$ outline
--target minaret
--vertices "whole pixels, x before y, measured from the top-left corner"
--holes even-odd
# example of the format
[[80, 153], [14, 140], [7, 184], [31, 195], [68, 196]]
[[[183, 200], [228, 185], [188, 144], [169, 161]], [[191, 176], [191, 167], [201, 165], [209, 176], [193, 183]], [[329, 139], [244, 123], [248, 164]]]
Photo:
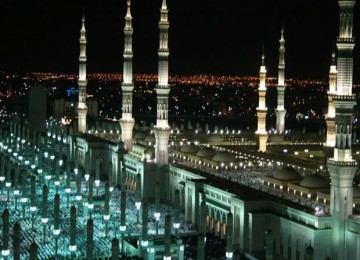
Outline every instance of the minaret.
[[330, 68], [329, 77], [329, 81], [328, 102], [328, 112], [326, 118], [327, 130], [327, 134], [326, 145], [330, 147], [334, 147], [335, 145], [335, 109], [334, 105], [333, 100], [334, 95], [336, 95], [336, 83], [337, 79], [336, 58], [335, 49], [336, 47], [334, 43], [334, 47], [332, 53], [332, 62]]
[[85, 17], [83, 14], [82, 21], [82, 25], [80, 33], [80, 45], [79, 68], [79, 76], [78, 80], [79, 92], [79, 96], [77, 112], [78, 114], [78, 132], [86, 132], [86, 118], [87, 114], [86, 95], [87, 78], [86, 77], [86, 59], [87, 61], [86, 52], [86, 45], [87, 41], [86, 38], [85, 21]]
[[133, 81], [132, 60], [133, 56], [132, 45], [132, 36], [133, 32], [132, 23], [132, 18], [130, 10], [131, 0], [127, 0], [127, 12], [125, 17], [124, 40], [124, 50], [123, 54], [124, 60], [123, 71], [122, 94], [122, 118], [120, 119], [121, 135], [121, 139], [124, 144], [126, 150], [130, 151], [132, 147], [132, 138], [134, 123], [134, 118], [132, 117], [133, 91], [134, 85]]
[[156, 142], [155, 149], [155, 156], [156, 162], [159, 166], [168, 165], [168, 142], [170, 134], [170, 127], [168, 124], [168, 96], [170, 91], [170, 87], [168, 83], [168, 58], [169, 54], [168, 43], [168, 32], [169, 26], [168, 15], [168, 11], [166, 3], [166, 0], [163, 0], [162, 5], [160, 12], [160, 20], [159, 24], [160, 34], [160, 42], [158, 52], [159, 59], [158, 64], [158, 84], [156, 85], [157, 101], [157, 121], [154, 130]]
[[259, 139], [259, 150], [262, 152], [266, 152], [266, 145], [268, 137], [268, 135], [266, 129], [266, 115], [267, 111], [266, 104], [266, 73], [265, 60], [264, 47], [263, 49], [260, 70], [260, 76], [259, 90], [258, 88], [259, 94], [259, 104], [257, 110], [258, 124], [258, 128], [256, 132], [257, 135], [258, 133]]
[[330, 212], [333, 216], [332, 253], [332, 259], [351, 259], [352, 257], [346, 253], [346, 230], [348, 217], [352, 215], [353, 209], [353, 181], [354, 175], [357, 169], [357, 162], [353, 159], [351, 154], [352, 118], [352, 113], [355, 102], [355, 97], [352, 93], [353, 71], [353, 50], [355, 41], [352, 35], [353, 21], [353, 8], [356, 0], [338, 0], [340, 13], [339, 34], [337, 41], [338, 56], [337, 57], [337, 89], [333, 99], [335, 110], [335, 132], [336, 136], [335, 140], [334, 157], [329, 159], [327, 164], [331, 177]]
[[281, 34], [279, 52], [278, 76], [277, 93], [277, 107], [275, 111], [276, 113], [276, 129], [277, 133], [282, 133], [285, 129], [285, 119], [286, 111], [284, 107], [284, 103], [285, 81], [285, 48], [284, 31], [284, 27], [282, 23]]

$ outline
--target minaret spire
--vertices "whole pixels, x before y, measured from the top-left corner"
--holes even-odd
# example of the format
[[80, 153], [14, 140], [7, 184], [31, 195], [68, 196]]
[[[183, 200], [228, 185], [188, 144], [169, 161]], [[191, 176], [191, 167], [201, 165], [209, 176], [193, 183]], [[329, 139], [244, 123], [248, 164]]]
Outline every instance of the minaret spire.
[[169, 54], [168, 41], [168, 34], [169, 26], [168, 15], [168, 11], [166, 3], [166, 0], [163, 0], [161, 9], [160, 10], [160, 20], [159, 24], [160, 34], [160, 39], [158, 53], [159, 60], [158, 63], [158, 83], [155, 88], [157, 95], [157, 119], [155, 129], [154, 129], [156, 141], [155, 150], [155, 157], [156, 161], [159, 166], [166, 165], [168, 164], [168, 141], [170, 133], [170, 128], [168, 122], [168, 96], [170, 91], [170, 87], [168, 83], [168, 58]]
[[163, 0], [162, 3], [162, 5], [161, 10], [167, 10], [167, 7], [166, 0]]
[[336, 46], [334, 42], [334, 45], [332, 53], [332, 60], [329, 73], [329, 81], [328, 102], [328, 112], [326, 116], [327, 132], [327, 136], [326, 145], [332, 147], [336, 146], [335, 145], [335, 109], [334, 105], [333, 100], [334, 95], [336, 95], [336, 83], [337, 79], [336, 58]]
[[332, 249], [332, 259], [351, 259], [352, 257], [346, 249], [346, 242], [347, 220], [353, 213], [353, 179], [358, 167], [357, 161], [352, 158], [352, 115], [355, 102], [355, 95], [352, 94], [353, 74], [353, 50], [355, 43], [354, 37], [352, 36], [353, 20], [353, 9], [355, 4], [355, 0], [338, 0], [340, 20], [339, 27], [339, 35], [337, 39], [337, 47], [338, 51], [337, 60], [337, 74], [336, 93], [333, 98], [335, 110], [335, 140], [334, 157], [329, 159], [327, 164], [331, 177], [330, 212], [333, 216]]
[[275, 111], [276, 113], [276, 127], [277, 133], [282, 133], [285, 129], [285, 119], [286, 111], [284, 107], [284, 103], [285, 81], [285, 47], [284, 30], [284, 26], [282, 21], [281, 31], [281, 35], [279, 43], [280, 43], [279, 50], [279, 55], [278, 74], [277, 95], [277, 107]]
[[268, 137], [268, 135], [266, 129], [266, 115], [267, 111], [266, 104], [266, 77], [265, 56], [264, 47], [263, 45], [261, 60], [260, 72], [259, 79], [260, 77], [259, 88], [259, 104], [257, 110], [258, 124], [258, 128], [256, 132], [259, 136], [259, 150], [263, 152], [266, 152], [266, 145]]
[[122, 118], [120, 119], [121, 135], [121, 139], [124, 144], [126, 150], [131, 150], [132, 146], [132, 137], [134, 124], [135, 122], [132, 116], [133, 92], [134, 85], [133, 80], [133, 67], [132, 60], [133, 56], [132, 45], [132, 38], [133, 30], [132, 26], [131, 5], [131, 0], [127, 0], [127, 12], [125, 17], [124, 38], [124, 50], [123, 55], [124, 59], [123, 70], [123, 81], [121, 86], [122, 90]]
[[80, 45], [79, 68], [79, 75], [78, 80], [79, 92], [78, 109], [77, 107], [78, 119], [78, 132], [86, 132], [86, 123], [87, 125], [86, 118], [87, 114], [86, 95], [87, 80], [86, 69], [86, 63], [87, 59], [86, 52], [86, 45], [87, 41], [86, 36], [85, 19], [85, 15], [83, 12], [82, 20], [82, 24], [80, 32]]
[[157, 119], [155, 127], [154, 125], [155, 145], [155, 159], [157, 166], [155, 189], [155, 211], [154, 215], [157, 220], [159, 219], [161, 213], [158, 206], [160, 198], [166, 196], [164, 193], [165, 189], [164, 188], [167, 182], [167, 175], [165, 170], [168, 163], [168, 145], [170, 133], [170, 127], [168, 123], [168, 98], [170, 90], [170, 86], [168, 83], [168, 58], [169, 54], [168, 41], [168, 31], [169, 29], [168, 12], [166, 0], [163, 0], [161, 9], [160, 10], [160, 23], [159, 21], [160, 39], [158, 53], [158, 83], [155, 88], [157, 95]]

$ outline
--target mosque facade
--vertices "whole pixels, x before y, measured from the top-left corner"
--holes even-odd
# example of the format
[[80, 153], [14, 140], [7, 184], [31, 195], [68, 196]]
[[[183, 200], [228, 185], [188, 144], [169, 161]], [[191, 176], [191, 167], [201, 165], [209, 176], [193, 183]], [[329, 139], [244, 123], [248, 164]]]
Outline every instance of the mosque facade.
[[[351, 119], [355, 98], [352, 92], [352, 58], [355, 41], [352, 35], [354, 0], [339, 0], [340, 31], [336, 42], [337, 60], [334, 55], [330, 71], [329, 105], [327, 147], [333, 147], [333, 155], [320, 168], [327, 168], [329, 172], [315, 170], [296, 161], [290, 162], [279, 156], [272, 157], [267, 148], [272, 142], [266, 131], [265, 121], [267, 109], [265, 102], [266, 88], [266, 71], [264, 54], [261, 59], [260, 76], [257, 139], [258, 152], [246, 148], [255, 144], [252, 140], [247, 141], [238, 133], [207, 133], [200, 129], [183, 131], [168, 124], [168, 107], [170, 87], [168, 80], [169, 54], [169, 23], [167, 2], [163, 0], [160, 9], [158, 63], [158, 83], [155, 88], [157, 96], [157, 119], [154, 127], [136, 126], [132, 113], [132, 93], [134, 85], [132, 73], [132, 29], [131, 1], [127, 0], [124, 33], [125, 37], [124, 60], [122, 115], [119, 123], [121, 131], [120, 138], [111, 132], [106, 134], [89, 132], [86, 126], [87, 107], [86, 102], [86, 46], [85, 17], [82, 21], [80, 43], [78, 130], [65, 138], [67, 158], [74, 162], [74, 168], [85, 175], [87, 196], [82, 195], [81, 183], [77, 187], [76, 200], [84, 215], [90, 215], [99, 204], [107, 210], [106, 199], [95, 196], [92, 191], [98, 189], [101, 182], [107, 182], [104, 195], [117, 187], [121, 192], [120, 212], [121, 218], [116, 225], [123, 248], [127, 247], [132, 254], [148, 259], [184, 259], [184, 245], [177, 235], [182, 229], [191, 230], [197, 237], [197, 259], [205, 259], [204, 247], [206, 234], [211, 233], [226, 240], [225, 259], [239, 259], [241, 255], [248, 259], [360, 259], [360, 187], [354, 185], [354, 176], [358, 168], [358, 163], [352, 156], [352, 134]], [[285, 83], [285, 49], [284, 26], [282, 26], [279, 53], [279, 71], [277, 87], [276, 128], [278, 136], [286, 130], [284, 101]], [[127, 225], [125, 221], [126, 192], [134, 194], [138, 221], [141, 208], [142, 229], [133, 246], [123, 238]], [[155, 237], [148, 234], [148, 218], [155, 219]], [[46, 179], [58, 189], [60, 178], [58, 173]], [[76, 208], [70, 207], [71, 227], [76, 228]], [[171, 205], [174, 209], [172, 217], [161, 210], [161, 205]], [[76, 251], [75, 235], [71, 230], [69, 251]], [[93, 248], [91, 220], [88, 224], [88, 246]], [[163, 234], [159, 237], [159, 219], [164, 220]], [[153, 203], [152, 217], [148, 215], [147, 203]], [[10, 248], [3, 247], [1, 256], [8, 257]], [[49, 129], [49, 140], [54, 133], [56, 143], [57, 134]], [[10, 132], [18, 136], [22, 135], [11, 127]], [[104, 224], [108, 225], [108, 214], [104, 214]], [[184, 223], [180, 224], [180, 213], [184, 216]], [[112, 252], [118, 252], [116, 240]], [[280, 138], [280, 144], [291, 145]], [[2, 218], [9, 222], [6, 211]]]
[[[170, 128], [167, 121], [167, 103], [169, 91], [168, 78], [168, 10], [164, 0], [161, 7], [159, 61], [159, 80], [156, 90], [158, 97], [156, 126], [152, 128], [134, 129], [131, 145], [125, 145], [125, 149], [120, 149], [117, 143], [104, 145], [101, 153], [104, 161], [111, 160], [116, 178], [113, 183], [129, 189], [134, 189], [137, 180], [141, 180], [141, 198], [175, 204], [177, 199], [188, 224], [197, 231], [200, 236], [210, 232], [227, 239], [226, 258], [232, 259], [241, 254], [250, 259], [261, 258], [272, 259], [280, 256], [286, 259], [360, 259], [360, 216], [354, 213], [359, 206], [359, 196], [358, 187], [353, 187], [353, 179], [358, 166], [351, 156], [351, 111], [354, 104], [354, 97], [351, 92], [352, 82], [352, 52], [354, 45], [352, 34], [352, 21], [354, 1], [339, 0], [340, 14], [340, 32], [336, 44], [338, 50], [336, 67], [335, 51], [330, 71], [329, 108], [327, 146], [334, 147], [334, 155], [327, 163], [331, 178], [317, 175], [313, 175], [297, 170], [296, 166], [288, 167], [282, 162], [277, 166], [271, 164], [271, 160], [262, 157], [262, 153], [255, 159], [250, 155], [240, 158], [237, 152], [225, 152], [218, 148], [227, 143], [225, 136], [218, 134], [196, 143], [196, 139], [179, 147], [172, 147], [170, 142], [177, 139], [174, 129]], [[276, 128], [278, 135], [285, 131], [285, 110], [284, 105], [285, 77], [285, 49], [284, 28], [282, 24], [279, 54], [279, 74], [277, 88]], [[260, 72], [258, 119], [258, 140], [259, 150], [266, 153], [267, 134], [265, 124], [266, 108], [265, 99], [266, 87], [265, 83], [266, 69], [263, 54]], [[247, 171], [263, 171], [269, 172], [255, 181], [240, 176]], [[82, 150], [83, 156], [86, 149], [90, 149], [91, 143], [80, 136], [73, 139], [77, 146], [81, 148], [81, 143], [89, 143], [88, 148]], [[124, 73], [131, 72], [128, 57], [124, 65]], [[133, 118], [125, 111], [132, 111], [130, 107], [123, 109], [123, 118]], [[123, 104], [131, 105], [130, 94], [125, 96], [130, 99]], [[122, 119], [120, 128], [124, 129], [124, 120]], [[123, 143], [131, 143], [123, 136]], [[245, 157], [247, 166], [241, 163]], [[198, 241], [198, 245], [201, 249], [204, 245]], [[129, 10], [126, 19], [130, 19]]]

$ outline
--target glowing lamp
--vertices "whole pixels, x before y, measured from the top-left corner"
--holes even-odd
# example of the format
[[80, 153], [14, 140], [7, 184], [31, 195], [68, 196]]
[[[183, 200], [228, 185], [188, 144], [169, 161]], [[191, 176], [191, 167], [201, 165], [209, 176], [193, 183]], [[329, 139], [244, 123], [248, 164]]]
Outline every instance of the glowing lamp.
[[77, 246], [75, 245], [69, 245], [69, 249], [72, 253], [73, 252], [77, 250]]
[[7, 257], [5, 256], [9, 256], [10, 252], [10, 251], [8, 248], [7, 250], [3, 250], [1, 251], [2, 255], [2, 256]]
[[226, 258], [232, 258], [233, 256], [233, 252], [226, 252]]
[[120, 226], [120, 232], [122, 232], [126, 231], [126, 226]]
[[180, 227], [180, 223], [173, 223], [173, 226], [175, 229], [179, 229]]
[[155, 253], [155, 248], [153, 247], [149, 248], [147, 248], [147, 252], [150, 253]]
[[161, 213], [159, 212], [155, 212], [154, 215], [155, 219], [158, 221], [159, 221]]

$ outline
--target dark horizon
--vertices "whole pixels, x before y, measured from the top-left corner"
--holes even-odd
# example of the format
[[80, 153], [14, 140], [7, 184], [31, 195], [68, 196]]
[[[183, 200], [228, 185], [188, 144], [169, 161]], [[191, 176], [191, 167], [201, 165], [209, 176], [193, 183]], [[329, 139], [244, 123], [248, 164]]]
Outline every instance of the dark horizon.
[[[322, 80], [328, 77], [333, 42], [336, 38], [338, 30], [338, 5], [336, 0], [295, 1], [277, 0], [253, 0], [249, 1], [237, 0], [228, 0], [224, 3], [220, 0], [167, 0], [170, 24], [169, 39], [170, 55], [169, 59], [170, 75], [184, 75], [205, 74], [251, 76], [258, 76], [262, 45], [265, 45], [266, 64], [269, 77], [277, 77], [278, 50], [281, 23], [284, 19], [286, 47], [286, 78], [317, 79]], [[2, 36], [0, 52], [0, 70], [19, 72], [49, 72], [78, 74], [79, 36], [82, 11], [82, 1], [53, 1], [49, 2], [12, 0], [0, 3], [0, 29]], [[88, 73], [122, 73], [123, 32], [126, 0], [110, 0], [94, 1], [87, 0], [85, 4], [87, 39]], [[132, 0], [133, 28], [134, 73], [157, 73], [158, 23], [161, 0]], [[360, 80], [360, 51], [357, 43], [354, 50], [354, 80]], [[360, 39], [360, 4], [356, 3], [354, 10], [354, 36]]]

